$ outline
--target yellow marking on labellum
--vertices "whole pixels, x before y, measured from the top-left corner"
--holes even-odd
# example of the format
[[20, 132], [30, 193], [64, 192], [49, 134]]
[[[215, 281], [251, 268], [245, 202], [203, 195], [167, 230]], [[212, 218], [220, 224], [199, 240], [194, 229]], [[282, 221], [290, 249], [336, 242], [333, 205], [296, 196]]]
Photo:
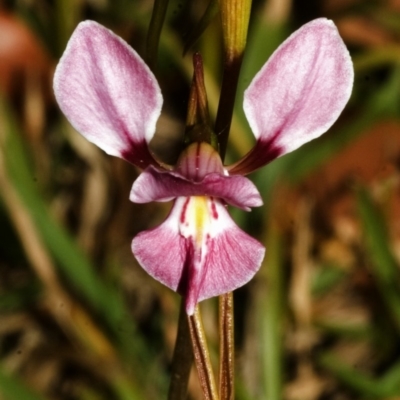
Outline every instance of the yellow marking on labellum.
[[215, 229], [219, 226], [214, 223], [218, 220], [218, 213], [216, 207], [215, 201], [213, 198], [205, 196], [193, 196], [185, 199], [183, 203], [179, 221], [180, 230], [180, 234], [187, 239], [191, 238], [194, 245], [197, 249], [202, 249], [201, 254], [205, 255], [205, 252], [207, 248], [207, 242], [216, 234]]
[[210, 218], [209, 213], [207, 201], [207, 197], [201, 196], [196, 196], [191, 199], [193, 203], [193, 210], [195, 219], [196, 241], [197, 246], [200, 247], [202, 243], [203, 239], [204, 229]]

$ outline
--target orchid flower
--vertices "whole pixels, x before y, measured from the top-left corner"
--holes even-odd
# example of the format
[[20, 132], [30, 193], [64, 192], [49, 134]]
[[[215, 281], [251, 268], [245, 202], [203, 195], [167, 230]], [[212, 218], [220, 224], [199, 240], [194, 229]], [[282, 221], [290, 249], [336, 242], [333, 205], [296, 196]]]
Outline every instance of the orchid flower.
[[308, 23], [292, 34], [274, 53], [254, 78], [244, 95], [244, 111], [257, 142], [250, 152], [232, 166], [224, 166], [216, 149], [207, 142], [195, 141], [186, 147], [175, 166], [166, 165], [158, 160], [148, 147], [154, 135], [163, 100], [159, 86], [153, 74], [137, 53], [122, 39], [96, 22], [86, 21], [79, 24], [72, 36], [55, 72], [54, 83], [55, 96], [62, 111], [75, 129], [107, 153], [122, 158], [143, 170], [134, 183], [130, 195], [130, 200], [137, 203], [174, 201], [170, 214], [159, 227], [139, 233], [132, 241], [132, 251], [140, 265], [155, 279], [184, 296], [187, 314], [191, 315], [199, 301], [232, 291], [248, 282], [259, 269], [265, 252], [264, 246], [237, 227], [227, 212], [227, 204], [246, 210], [262, 205], [262, 199], [254, 184], [244, 176], [317, 137], [329, 129], [338, 117], [350, 97], [353, 81], [353, 68], [349, 54], [332, 21], [320, 18]]

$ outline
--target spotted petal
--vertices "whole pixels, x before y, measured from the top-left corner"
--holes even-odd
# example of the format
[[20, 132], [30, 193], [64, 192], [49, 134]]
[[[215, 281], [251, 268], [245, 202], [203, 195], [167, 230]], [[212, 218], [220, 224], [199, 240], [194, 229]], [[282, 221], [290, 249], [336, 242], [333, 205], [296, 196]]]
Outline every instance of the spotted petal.
[[185, 297], [186, 310], [189, 315], [193, 314], [195, 305], [200, 301], [234, 290], [248, 282], [258, 270], [261, 264], [265, 250], [260, 243], [246, 234], [237, 227], [220, 201], [210, 198], [188, 198], [182, 197], [177, 199], [169, 216], [158, 228], [139, 233], [132, 242], [132, 250], [140, 265], [154, 278]]
[[79, 24], [71, 38], [55, 72], [54, 83], [55, 95], [61, 109], [75, 129], [109, 154], [120, 157], [142, 168], [155, 163], [147, 147], [154, 134], [156, 123], [162, 107], [162, 96], [156, 79], [139, 55], [123, 40], [107, 29], [93, 21], [86, 21]]
[[248, 173], [266, 164], [275, 158], [292, 151], [309, 141], [316, 138], [329, 129], [341, 113], [351, 94], [354, 75], [353, 68], [349, 53], [332, 21], [321, 18], [308, 23], [291, 35], [275, 52], [255, 77], [246, 91], [244, 97], [244, 110], [251, 128], [257, 140], [256, 146], [246, 156], [230, 169], [230, 173]]

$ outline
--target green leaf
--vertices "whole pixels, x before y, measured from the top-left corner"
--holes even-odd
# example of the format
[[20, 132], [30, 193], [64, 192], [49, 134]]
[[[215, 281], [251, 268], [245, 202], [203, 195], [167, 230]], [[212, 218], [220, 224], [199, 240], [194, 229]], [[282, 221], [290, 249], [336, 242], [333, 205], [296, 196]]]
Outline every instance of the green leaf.
[[186, 54], [189, 49], [194, 45], [216, 16], [218, 12], [218, 0], [210, 0], [208, 5], [203, 15], [198, 23], [194, 27], [189, 34], [185, 41], [183, 53]]
[[334, 355], [330, 353], [325, 353], [319, 357], [319, 364], [326, 369], [335, 375], [337, 379], [350, 388], [366, 398], [371, 398], [375, 399], [380, 398], [388, 398], [394, 396], [398, 396], [400, 393], [400, 362], [398, 362], [391, 367], [384, 375], [379, 378], [372, 378], [360, 372], [344, 363]]
[[262, 303], [257, 305], [258, 314], [257, 319], [260, 325], [260, 333], [261, 339], [260, 343], [261, 363], [262, 367], [263, 397], [270, 400], [282, 400], [283, 371], [282, 346], [283, 348], [282, 335], [283, 324], [282, 326], [284, 297], [283, 254], [281, 233], [272, 221], [268, 225], [268, 232], [266, 236], [266, 246], [268, 250], [260, 272], [258, 277], [259, 285], [263, 285], [261, 291], [265, 294], [262, 299]]
[[397, 263], [389, 247], [389, 239], [387, 230], [383, 216], [373, 202], [366, 190], [360, 189], [357, 194], [357, 204], [366, 243], [366, 248], [371, 261], [370, 264], [371, 271], [375, 278], [381, 293], [382, 297], [386, 303], [390, 312], [391, 312], [399, 332], [400, 330], [400, 275]]

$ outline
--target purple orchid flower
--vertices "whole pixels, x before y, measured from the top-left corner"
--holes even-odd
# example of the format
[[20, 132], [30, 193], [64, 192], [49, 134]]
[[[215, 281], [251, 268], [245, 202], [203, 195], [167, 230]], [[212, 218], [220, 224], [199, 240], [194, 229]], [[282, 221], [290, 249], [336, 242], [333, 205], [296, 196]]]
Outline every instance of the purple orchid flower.
[[160, 226], [138, 234], [132, 241], [132, 250], [140, 265], [154, 278], [185, 297], [187, 314], [191, 315], [199, 301], [231, 291], [247, 283], [259, 269], [265, 252], [264, 246], [238, 228], [227, 212], [227, 204], [247, 210], [262, 205], [262, 198], [253, 183], [243, 176], [314, 139], [329, 129], [338, 117], [350, 97], [353, 81], [353, 68], [349, 54], [333, 22], [326, 19], [317, 19], [305, 25], [289, 37], [275, 52], [254, 78], [244, 95], [244, 111], [257, 141], [253, 149], [233, 166], [225, 167], [218, 153], [210, 144], [203, 142], [191, 143], [181, 154], [176, 166], [168, 166], [157, 160], [149, 149], [149, 142], [153, 138], [163, 99], [155, 77], [140, 57], [127, 43], [110, 31], [95, 22], [87, 21], [79, 24], [72, 36], [55, 72], [54, 87], [56, 97], [61, 109], [75, 129], [110, 155], [120, 157], [144, 170], [134, 183], [129, 200], [138, 203], [175, 200], [170, 214]]

